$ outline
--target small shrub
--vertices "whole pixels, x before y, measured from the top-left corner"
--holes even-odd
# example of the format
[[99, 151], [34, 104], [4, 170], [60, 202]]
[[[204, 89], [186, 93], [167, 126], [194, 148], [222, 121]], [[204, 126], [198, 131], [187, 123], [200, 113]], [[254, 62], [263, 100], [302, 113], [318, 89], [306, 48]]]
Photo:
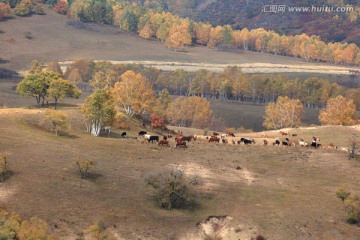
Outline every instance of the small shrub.
[[7, 163], [6, 158], [5, 156], [1, 156], [0, 159], [0, 181], [3, 182], [5, 181], [7, 172]]
[[347, 198], [346, 198], [344, 202], [347, 213], [347, 222], [351, 224], [356, 224], [360, 222], [360, 200], [359, 196], [355, 195], [351, 195]]
[[91, 160], [85, 159], [78, 158], [80, 159], [75, 160], [76, 165], [77, 165], [82, 179], [89, 177], [90, 173], [90, 169], [97, 163]]
[[106, 227], [104, 224], [100, 223], [98, 223], [91, 225], [91, 226], [84, 230], [84, 233], [85, 239], [89, 239], [104, 240], [110, 240], [114, 239], [106, 232]]
[[209, 132], [209, 130], [210, 129], [206, 128], [204, 130], [204, 136], [207, 136]]
[[247, 129], [241, 126], [241, 127], [237, 129], [238, 132], [243, 133], [251, 133], [254, 131], [251, 129]]
[[160, 207], [170, 210], [173, 208], [183, 208], [195, 205], [194, 195], [189, 187], [190, 183], [188, 183], [184, 177], [183, 171], [170, 169], [165, 171], [161, 173], [149, 175], [146, 179], [146, 184], [154, 190], [153, 199], [158, 203]]
[[345, 201], [351, 194], [350, 192], [344, 189], [341, 188], [337, 190], [336, 195], [337, 197], [343, 201]]
[[23, 33], [25, 38], [30, 39], [34, 38], [33, 37], [31, 32], [27, 31]]
[[45, 15], [45, 11], [44, 10], [40, 4], [36, 4], [33, 9], [33, 12], [36, 14], [41, 15]]

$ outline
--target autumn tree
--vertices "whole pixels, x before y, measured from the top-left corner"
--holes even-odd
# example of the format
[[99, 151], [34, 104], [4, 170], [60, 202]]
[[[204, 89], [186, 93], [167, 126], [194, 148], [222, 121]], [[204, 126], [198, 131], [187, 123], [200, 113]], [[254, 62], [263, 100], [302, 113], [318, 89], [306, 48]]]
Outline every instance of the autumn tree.
[[73, 68], [67, 78], [70, 81], [75, 85], [79, 87], [80, 87], [80, 86], [82, 82], [82, 78], [80, 73], [78, 69], [76, 68], [74, 68], [74, 70]]
[[84, 117], [85, 124], [88, 132], [95, 136], [99, 136], [102, 127], [106, 126], [110, 126], [114, 123], [116, 114], [114, 102], [111, 92], [107, 89], [103, 90], [97, 90], [91, 95], [87, 98], [85, 104], [81, 107], [81, 111]]
[[11, 10], [10, 5], [2, 2], [0, 2], [0, 20], [7, 18], [11, 16]]
[[338, 96], [335, 98], [331, 98], [327, 101], [326, 108], [320, 111], [319, 118], [320, 123], [323, 125], [352, 125], [356, 123], [357, 121], [356, 107], [353, 101], [354, 100], [348, 100], [342, 96]]
[[150, 122], [150, 124], [152, 128], [158, 128], [162, 129], [166, 127], [164, 120], [159, 116], [155, 114], [152, 114], [150, 117], [151, 124]]
[[58, 132], [64, 130], [68, 130], [70, 129], [70, 125], [68, 121], [68, 118], [65, 112], [56, 111], [48, 109], [46, 112], [47, 120], [50, 124], [53, 132], [55, 132], [55, 136], [58, 136]]
[[34, 74], [41, 73], [42, 71], [42, 67], [43, 67], [42, 63], [38, 62], [40, 61], [34, 60], [31, 62], [31, 66], [29, 72], [30, 74]]
[[207, 45], [209, 41], [209, 37], [211, 29], [211, 25], [207, 23], [208, 24], [203, 23], [199, 23], [195, 25], [195, 29], [196, 43], [200, 44], [201, 45]]
[[21, 80], [17, 86], [17, 92], [19, 95], [26, 96], [30, 96], [35, 97], [38, 105], [39, 105], [41, 100], [42, 100], [42, 106], [44, 106], [44, 101], [48, 94], [48, 91], [50, 84], [52, 81], [60, 79], [60, 75], [54, 72], [42, 72], [38, 74], [30, 74], [26, 76], [23, 80]]
[[184, 126], [188, 127], [190, 126], [194, 127], [203, 128], [207, 127], [213, 115], [213, 112], [210, 105], [210, 101], [204, 98], [198, 97], [179, 97], [170, 104], [167, 113], [167, 118], [171, 124]]
[[51, 62], [46, 66], [45, 71], [50, 71], [55, 72], [59, 74], [61, 77], [63, 74], [63, 72], [59, 64], [60, 63], [56, 61], [52, 61], [54, 62]]
[[107, 75], [102, 71], [99, 71], [95, 73], [92, 79], [89, 83], [90, 83], [90, 85], [96, 89], [105, 89], [109, 87], [111, 85]]
[[56, 4], [54, 5], [53, 10], [58, 13], [64, 15], [68, 12], [68, 5], [66, 0], [58, 0]]
[[122, 81], [115, 84], [113, 91], [114, 97], [116, 102], [125, 109], [126, 113], [130, 115], [138, 114], [142, 114], [146, 112], [150, 112], [152, 108], [156, 102], [155, 95], [150, 82], [141, 75], [130, 70], [121, 75]]
[[23, 0], [16, 6], [15, 10], [15, 14], [19, 16], [26, 16], [30, 15], [33, 8], [33, 4], [31, 0]]
[[62, 100], [66, 97], [70, 97], [77, 98], [81, 95], [81, 91], [72, 83], [70, 81], [59, 78], [60, 79], [55, 79], [50, 82], [49, 87], [47, 90], [48, 94], [48, 97], [54, 99], [55, 108], [56, 110], [57, 106], [58, 100]]
[[189, 28], [187, 23], [188, 22], [184, 20], [179, 24], [173, 24], [170, 29], [168, 38], [166, 39], [165, 44], [169, 47], [175, 49], [181, 49], [188, 45], [192, 44], [192, 39], [190, 34], [189, 32]]
[[300, 100], [290, 99], [287, 97], [279, 97], [275, 103], [271, 103], [266, 106], [263, 126], [269, 129], [278, 129], [286, 127], [293, 127], [301, 125], [301, 120], [303, 113], [303, 106]]
[[208, 47], [213, 48], [214, 48], [220, 44], [223, 40], [223, 28], [220, 26], [218, 26], [214, 28], [211, 28], [209, 35], [209, 41], [207, 45]]

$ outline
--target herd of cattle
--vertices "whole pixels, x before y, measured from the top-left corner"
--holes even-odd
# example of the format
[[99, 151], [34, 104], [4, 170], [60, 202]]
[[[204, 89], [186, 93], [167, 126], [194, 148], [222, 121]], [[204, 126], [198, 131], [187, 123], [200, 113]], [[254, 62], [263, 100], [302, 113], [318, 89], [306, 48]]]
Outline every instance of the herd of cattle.
[[[209, 143], [218, 143], [238, 145], [242, 144], [246, 145], [257, 144], [253, 138], [244, 138], [246, 137], [236, 138], [235, 133], [224, 134], [220, 134], [216, 132], [213, 132], [212, 136], [185, 135], [181, 132], [177, 132], [177, 135], [167, 134], [162, 136], [156, 135], [152, 135], [145, 131], [140, 131], [137, 135], [143, 138], [142, 143], [156, 143], [160, 146], [170, 146], [170, 139], [174, 138], [175, 145], [173, 146], [176, 148], [180, 147], [187, 148], [187, 143], [194, 142], [199, 139], [205, 140]], [[291, 136], [286, 136], [289, 134], [286, 132], [280, 131], [281, 138], [271, 138], [266, 134], [262, 136], [262, 145], [285, 146], [294, 147], [298, 146], [303, 147], [319, 148], [336, 149], [336, 146], [328, 145], [324, 145], [320, 143], [320, 139], [317, 137], [312, 137], [311, 142], [306, 142], [303, 138], [299, 139], [297, 134], [291, 134]], [[127, 137], [126, 132], [122, 132], [121, 137]]]

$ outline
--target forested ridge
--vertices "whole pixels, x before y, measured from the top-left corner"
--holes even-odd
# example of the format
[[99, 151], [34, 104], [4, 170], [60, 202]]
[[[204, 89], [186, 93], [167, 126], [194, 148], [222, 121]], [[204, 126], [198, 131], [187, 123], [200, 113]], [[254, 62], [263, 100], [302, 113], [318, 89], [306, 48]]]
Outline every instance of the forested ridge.
[[[59, 0], [56, 2], [47, 2], [48, 4], [53, 5], [53, 9], [60, 14], [66, 14], [69, 18], [85, 22], [92, 22], [119, 25], [121, 30], [138, 34], [145, 39], [156, 39], [160, 41], [168, 47], [174, 50], [184, 50], [187, 46], [194, 45], [202, 45], [211, 48], [229, 48], [260, 52], [277, 55], [290, 56], [305, 59], [306, 61], [334, 63], [339, 64], [360, 64], [360, 49], [355, 43], [337, 42], [324, 42], [320, 37], [315, 35], [309, 36], [305, 34], [291, 35], [283, 35], [271, 30], [267, 30], [263, 28], [258, 28], [250, 30], [246, 28], [237, 29], [228, 24], [214, 26], [208, 23], [200, 22], [196, 22], [188, 18], [182, 18], [169, 12], [163, 11], [161, 7], [156, 9], [144, 7], [152, 5], [146, 1], [143, 5], [127, 2], [108, 1], [100, 0], [76, 0], [67, 2], [64, 0]], [[4, 10], [3, 18], [10, 15], [12, 6], [17, 15], [42, 14], [41, 7], [36, 0], [23, 0], [19, 2], [16, 0], [1, 0], [6, 2], [1, 5]], [[350, 15], [345, 17], [357, 22], [358, 20], [357, 10]], [[337, 32], [333, 30], [327, 32]], [[346, 31], [345, 27], [342, 31]]]

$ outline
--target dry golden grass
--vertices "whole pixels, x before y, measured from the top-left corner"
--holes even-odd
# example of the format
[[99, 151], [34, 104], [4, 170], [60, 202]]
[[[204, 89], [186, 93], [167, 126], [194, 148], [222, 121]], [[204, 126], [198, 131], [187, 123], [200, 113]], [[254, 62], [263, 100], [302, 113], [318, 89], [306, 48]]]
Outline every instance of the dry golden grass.
[[[347, 160], [347, 154], [340, 151], [314, 150], [307, 148], [298, 148], [264, 146], [257, 144], [253, 146], [216, 144], [210, 144], [203, 140], [190, 143], [188, 149], [161, 148], [154, 144], [143, 144], [137, 140], [104, 137], [96, 138], [84, 132], [84, 128], [77, 107], [68, 107], [61, 109], [69, 114], [72, 125], [72, 132], [67, 136], [56, 137], [41, 125], [44, 114], [37, 109], [0, 109], [0, 152], [6, 152], [8, 156], [8, 165], [13, 174], [1, 185], [0, 205], [25, 217], [36, 215], [46, 220], [50, 225], [50, 232], [62, 239], [76, 239], [83, 229], [97, 222], [102, 222], [121, 239], [187, 239], [197, 233], [195, 224], [204, 220], [210, 215], [230, 215], [233, 219], [230, 226], [232, 236], [254, 236], [260, 233], [269, 239], [327, 239], [331, 238], [350, 239], [359, 239], [360, 235], [357, 227], [345, 224], [345, 211], [334, 193], [341, 186], [359, 195], [358, 187], [360, 163]], [[199, 195], [200, 207], [195, 210], [179, 210], [169, 211], [158, 209], [150, 199], [144, 184], [144, 177], [151, 172], [157, 172], [169, 167], [182, 168], [186, 174], [199, 177], [200, 185], [195, 187]], [[82, 180], [73, 162], [77, 156], [87, 157], [97, 162], [88, 180]], [[338, 141], [342, 141], [349, 133], [343, 129], [322, 128], [313, 132], [306, 130], [300, 134], [319, 135], [322, 141], [327, 141], [333, 131], [344, 134]], [[132, 130], [128, 134], [134, 137], [138, 131]]]

